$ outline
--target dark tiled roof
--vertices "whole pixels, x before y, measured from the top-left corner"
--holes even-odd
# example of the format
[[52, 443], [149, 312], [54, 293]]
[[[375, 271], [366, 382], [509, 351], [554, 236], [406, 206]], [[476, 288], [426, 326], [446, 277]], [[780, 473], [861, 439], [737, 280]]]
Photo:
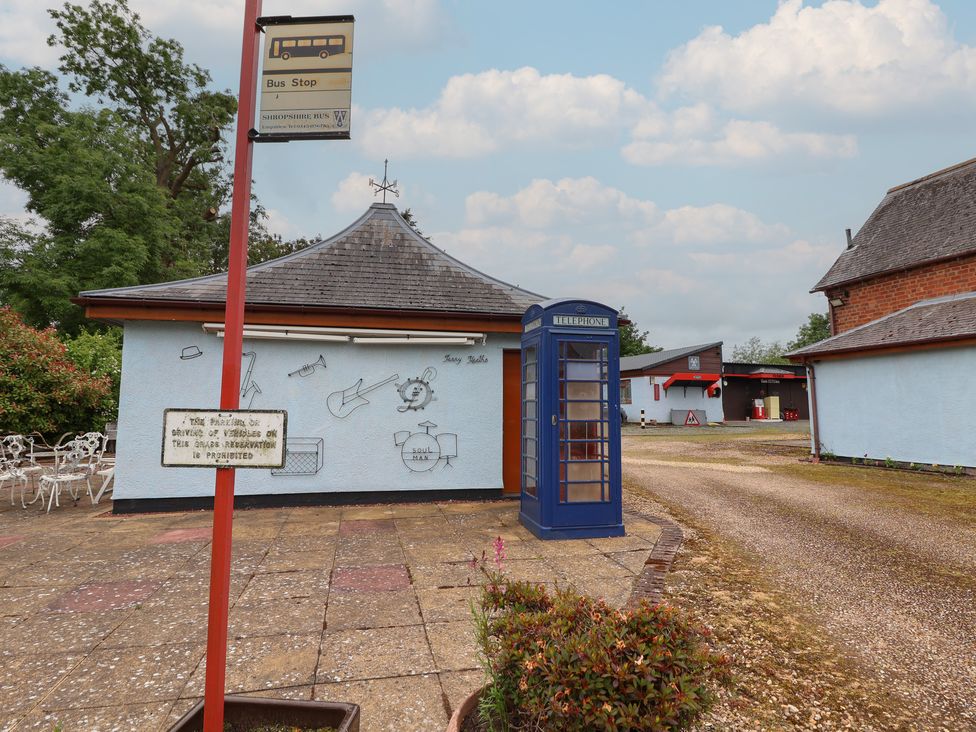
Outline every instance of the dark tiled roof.
[[788, 354], [794, 360], [816, 355], [865, 350], [941, 341], [949, 341], [976, 337], [976, 291], [963, 294], [923, 301], [884, 317]]
[[721, 346], [722, 341], [712, 343], [659, 351], [642, 355], [620, 357], [620, 371], [632, 371], [648, 369], [681, 357], [694, 354], [714, 347]]
[[928, 262], [976, 251], [976, 158], [906, 184], [891, 189], [853, 239], [853, 247], [843, 252], [812, 291], [818, 291], [892, 271], [915, 266]]
[[[529, 306], [547, 298], [495, 279], [456, 260], [414, 232], [392, 204], [372, 204], [360, 219], [335, 236], [298, 252], [248, 268], [246, 298], [248, 306], [290, 306], [474, 313], [521, 316]], [[80, 299], [111, 299], [167, 302], [224, 303], [227, 273], [215, 275], [167, 283], [83, 292]]]

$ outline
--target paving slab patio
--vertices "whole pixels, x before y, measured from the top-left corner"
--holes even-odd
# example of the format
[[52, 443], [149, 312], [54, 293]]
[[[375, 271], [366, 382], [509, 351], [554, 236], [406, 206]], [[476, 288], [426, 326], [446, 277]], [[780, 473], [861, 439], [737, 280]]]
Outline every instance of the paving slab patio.
[[[247, 510], [235, 514], [230, 599], [227, 684], [228, 691], [281, 698], [344, 700], [362, 705], [362, 731], [443, 730], [453, 708], [482, 683], [469, 608], [486, 576], [478, 559], [492, 563], [494, 538], [505, 539], [504, 571], [511, 577], [562, 585], [571, 583], [620, 607], [626, 602], [661, 531], [657, 524], [635, 517], [627, 520], [628, 535], [617, 539], [540, 542], [518, 524], [516, 502], [503, 501]], [[114, 517], [105, 503], [92, 507], [82, 502], [51, 511], [0, 506], [0, 731], [51, 730], [60, 722], [63, 732], [167, 730], [203, 693], [212, 514], [204, 511]]]

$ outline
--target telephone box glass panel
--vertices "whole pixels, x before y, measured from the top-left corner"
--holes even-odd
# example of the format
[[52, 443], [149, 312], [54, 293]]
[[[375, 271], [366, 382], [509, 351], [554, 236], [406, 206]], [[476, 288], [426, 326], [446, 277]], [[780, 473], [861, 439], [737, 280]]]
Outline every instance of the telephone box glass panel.
[[559, 499], [560, 503], [605, 502], [610, 500], [608, 487], [609, 475], [607, 375], [608, 367], [608, 352], [606, 343], [559, 341], [558, 361], [559, 383]]
[[538, 464], [538, 374], [537, 351], [535, 347], [529, 347], [524, 350], [524, 358], [522, 380], [522, 474], [524, 491], [533, 497], [537, 496]]

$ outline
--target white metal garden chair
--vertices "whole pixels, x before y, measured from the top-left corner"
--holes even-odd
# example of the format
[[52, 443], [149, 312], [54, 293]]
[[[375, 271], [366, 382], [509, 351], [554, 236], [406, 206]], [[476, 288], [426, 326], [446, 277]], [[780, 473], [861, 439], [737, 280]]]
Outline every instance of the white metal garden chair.
[[60, 507], [60, 495], [62, 490], [66, 489], [76, 504], [79, 499], [78, 483], [85, 483], [88, 494], [94, 505], [94, 496], [92, 491], [91, 482], [94, 454], [97, 450], [98, 443], [82, 437], [70, 441], [61, 449], [56, 449], [53, 473], [41, 476], [39, 483], [39, 495], [42, 501], [45, 494], [49, 491], [47, 511], [49, 513], [53, 505]]
[[0, 456], [7, 461], [6, 466], [0, 473], [0, 487], [9, 479], [11, 483], [11, 505], [14, 505], [14, 488], [18, 482], [21, 486], [21, 497], [22, 507], [26, 508], [25, 497], [25, 490], [32, 480], [41, 472], [42, 468], [37, 462], [34, 453], [34, 441], [32, 436], [13, 434], [0, 440]]

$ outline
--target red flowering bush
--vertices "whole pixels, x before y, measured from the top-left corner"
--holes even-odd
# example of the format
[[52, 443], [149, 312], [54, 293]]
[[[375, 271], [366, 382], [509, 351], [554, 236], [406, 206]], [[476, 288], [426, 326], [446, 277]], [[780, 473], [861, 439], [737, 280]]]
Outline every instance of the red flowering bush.
[[64, 432], [89, 430], [99, 426], [93, 423], [106, 398], [110, 396], [111, 382], [110, 377], [96, 377], [82, 371], [69, 359], [65, 345], [58, 338], [53, 327], [40, 331], [24, 324], [16, 313], [8, 307], [0, 307], [0, 434], [39, 432], [48, 436], [56, 436]]
[[708, 630], [695, 627], [674, 608], [643, 602], [633, 610], [619, 611], [600, 601], [563, 589], [549, 595], [543, 586], [522, 582], [506, 582], [497, 576], [484, 586], [476, 616], [479, 645], [490, 682], [481, 697], [480, 710], [482, 724], [495, 731], [560, 730], [586, 732], [609, 730], [652, 732], [687, 729], [713, 702], [712, 685], [727, 678], [728, 660], [707, 647]]

